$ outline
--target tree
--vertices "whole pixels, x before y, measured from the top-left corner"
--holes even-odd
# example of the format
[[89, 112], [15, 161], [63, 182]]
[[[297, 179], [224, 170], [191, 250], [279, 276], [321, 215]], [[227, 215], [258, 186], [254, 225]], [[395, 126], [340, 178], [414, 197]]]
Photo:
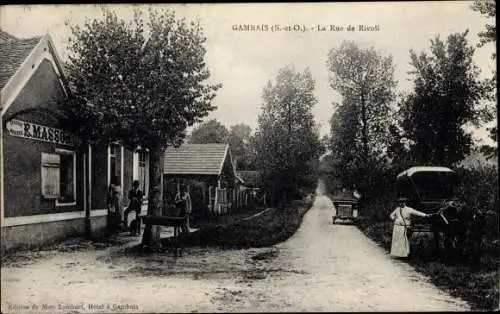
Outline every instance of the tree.
[[[497, 110], [496, 106], [497, 100], [497, 77], [496, 66], [493, 71], [493, 75], [490, 80], [486, 80], [485, 84], [489, 87], [486, 91], [486, 101], [489, 101], [491, 105], [486, 112], [483, 119], [488, 122], [497, 120]], [[471, 6], [472, 10], [477, 11], [487, 17], [492, 18], [496, 18], [496, 1], [492, 0], [475, 0]], [[495, 24], [485, 24], [486, 30], [479, 33], [480, 41], [477, 46], [482, 47], [488, 43], [496, 43], [497, 36]], [[489, 145], [485, 145], [480, 148], [488, 157], [498, 156], [498, 145], [495, 147]], [[488, 129], [490, 133], [490, 137], [493, 141], [498, 142], [498, 131], [497, 124]], [[496, 51], [492, 55], [492, 59], [496, 61]]]
[[[157, 215], [161, 209], [162, 195], [163, 153], [168, 145], [180, 145], [185, 135], [185, 129], [207, 115], [214, 108], [212, 101], [219, 86], [206, 83], [210, 73], [204, 61], [205, 54], [203, 29], [198, 20], [188, 23], [183, 19], [177, 19], [173, 11], [161, 11], [149, 9], [149, 19], [145, 21], [140, 11], [135, 11], [133, 21], [129, 22], [119, 19], [115, 12], [106, 12], [101, 20], [97, 19], [89, 20], [81, 27], [77, 25], [71, 25], [72, 38], [70, 38], [68, 70], [70, 83], [73, 89], [71, 104], [67, 109], [72, 117], [79, 134], [90, 141], [101, 139], [107, 142], [120, 141], [129, 148], [134, 149], [139, 146], [149, 150], [150, 165], [149, 170], [149, 190], [148, 215]], [[144, 231], [143, 244], [151, 245], [153, 241], [152, 230], [148, 229]]]
[[404, 136], [411, 141], [410, 148], [410, 153], [414, 161], [421, 164], [449, 165], [461, 160], [469, 153], [472, 145], [472, 136], [462, 128], [467, 123], [478, 123], [479, 113], [477, 106], [483, 92], [483, 86], [478, 78], [479, 71], [472, 59], [474, 48], [468, 45], [466, 38], [468, 32], [451, 34], [444, 43], [438, 36], [431, 42], [430, 55], [423, 52], [419, 55], [410, 50], [411, 63], [414, 68], [410, 73], [414, 78], [414, 91], [403, 100], [400, 105], [401, 126], [404, 131]]
[[[490, 18], [495, 18], [496, 14], [496, 0], [475, 0], [471, 6], [472, 10], [476, 11]], [[495, 43], [497, 38], [496, 29], [496, 25], [486, 24], [486, 30], [479, 33], [480, 41], [477, 47], [481, 47], [488, 43]], [[492, 58], [496, 59], [496, 53], [493, 53]]]
[[335, 111], [330, 121], [331, 127], [331, 148], [333, 152], [333, 157], [348, 184], [355, 184], [361, 178], [358, 173], [364, 173], [380, 165], [385, 159], [386, 151], [389, 144], [388, 127], [392, 112], [391, 104], [395, 97], [394, 90], [396, 83], [394, 79], [394, 68], [391, 56], [387, 57], [381, 56], [373, 47], [366, 49], [359, 48], [353, 41], [344, 41], [340, 46], [329, 51], [327, 65], [330, 72], [330, 86], [342, 96], [341, 104], [334, 104]]
[[229, 132], [225, 126], [215, 119], [212, 119], [194, 128], [189, 139], [189, 143], [195, 144], [218, 143], [228, 143]]
[[311, 184], [314, 163], [319, 157], [319, 133], [313, 118], [312, 107], [318, 102], [313, 94], [315, 83], [310, 72], [307, 68], [303, 73], [298, 72], [292, 67], [288, 66], [280, 70], [277, 76], [275, 84], [268, 82], [263, 91], [263, 100], [262, 111], [258, 119], [258, 129], [255, 136], [255, 140], [257, 155], [257, 165], [265, 180], [270, 183], [274, 203], [286, 203], [297, 191], [299, 187]]
[[252, 130], [250, 126], [241, 123], [230, 127], [229, 142], [235, 163], [237, 169], [244, 170], [252, 170], [254, 164], [255, 154], [252, 144], [251, 146], [252, 134], [251, 136]]

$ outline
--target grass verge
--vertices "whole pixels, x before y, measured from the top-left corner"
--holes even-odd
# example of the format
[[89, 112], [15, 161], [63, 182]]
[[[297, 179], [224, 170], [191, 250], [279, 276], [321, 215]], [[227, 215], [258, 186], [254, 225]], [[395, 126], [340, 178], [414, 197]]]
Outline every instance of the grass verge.
[[[282, 208], [273, 208], [260, 215], [248, 220], [241, 220], [225, 224], [220, 223], [214, 226], [208, 226], [184, 236], [183, 241], [183, 246], [188, 247], [196, 246], [203, 247], [219, 247], [223, 249], [239, 248], [262, 247], [273, 245], [281, 242], [292, 236], [300, 226], [303, 216], [313, 204], [312, 196], [303, 200], [293, 202], [287, 206]], [[172, 238], [162, 239], [162, 244], [166, 246], [171, 245]]]
[[[432, 251], [428, 235], [424, 234], [414, 234], [411, 241], [411, 245], [413, 257], [407, 261], [411, 265], [419, 272], [425, 274], [437, 286], [448, 292], [455, 297], [459, 297], [468, 302], [473, 310], [497, 310], [499, 307], [499, 275], [498, 268], [479, 267], [474, 269], [467, 265], [459, 264], [448, 264], [440, 260]], [[386, 222], [372, 223], [362, 219], [358, 225], [362, 232], [389, 252], [391, 243], [392, 231], [392, 222]]]
[[227, 214], [218, 215], [195, 221], [191, 221], [190, 224], [191, 228], [200, 229], [213, 227], [219, 225], [227, 225], [232, 224], [253, 215], [266, 209], [263, 207], [252, 207], [248, 206], [250, 207], [240, 209], [236, 211], [227, 213]]

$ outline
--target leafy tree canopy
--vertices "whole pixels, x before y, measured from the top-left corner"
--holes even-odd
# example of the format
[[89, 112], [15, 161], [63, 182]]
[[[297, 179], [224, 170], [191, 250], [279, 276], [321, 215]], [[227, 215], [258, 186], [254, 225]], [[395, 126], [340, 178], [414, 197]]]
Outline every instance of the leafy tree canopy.
[[[185, 136], [185, 128], [199, 121], [215, 108], [212, 104], [215, 93], [221, 86], [208, 84], [210, 74], [204, 60], [206, 50], [203, 45], [206, 39], [199, 21], [188, 22], [184, 19], [177, 19], [173, 12], [150, 9], [148, 13], [148, 20], [144, 19], [141, 11], [135, 10], [133, 21], [127, 22], [121, 19], [112, 11], [105, 12], [102, 19], [87, 20], [83, 26], [77, 25], [70, 26], [72, 34], [69, 47], [69, 61], [67, 65], [72, 92], [71, 103], [66, 107], [73, 122], [74, 129], [80, 137], [93, 141], [102, 139], [108, 142], [119, 140], [130, 148], [142, 147], [149, 149], [149, 190], [148, 215], [160, 214], [162, 198], [163, 152], [168, 145], [179, 145]], [[157, 240], [158, 232], [153, 235], [151, 225], [143, 232], [143, 244], [150, 245]]]
[[470, 151], [472, 144], [472, 136], [462, 128], [467, 123], [479, 123], [479, 115], [478, 104], [484, 92], [484, 86], [479, 79], [479, 70], [472, 60], [474, 48], [467, 43], [466, 37], [468, 32], [452, 34], [444, 41], [437, 37], [431, 41], [430, 54], [423, 52], [419, 54], [411, 51], [411, 63], [414, 68], [410, 73], [414, 78], [414, 92], [403, 100], [400, 107], [400, 111], [402, 118], [402, 127], [406, 137], [411, 141], [410, 152], [414, 161], [423, 164], [439, 164], [450, 165], [463, 159]]
[[183, 19], [177, 19], [172, 11], [161, 11], [150, 9], [146, 22], [141, 11], [135, 11], [133, 22], [122, 21], [114, 12], [105, 12], [103, 19], [88, 20], [83, 26], [75, 25], [71, 26], [72, 36], [69, 47], [69, 61], [67, 65], [70, 83], [73, 89], [73, 106], [69, 106], [80, 131], [88, 138], [104, 138], [110, 140], [120, 140], [132, 147], [139, 145], [143, 147], [158, 146], [164, 147], [170, 144], [178, 144], [183, 140], [185, 128], [197, 122], [216, 107], [211, 104], [219, 85], [207, 84], [210, 73], [206, 66], [204, 59], [205, 54], [203, 29], [199, 21], [187, 22]]
[[272, 185], [275, 202], [284, 201], [295, 192], [297, 188], [315, 182], [316, 178], [310, 178], [314, 173], [314, 163], [319, 158], [320, 146], [319, 133], [312, 114], [312, 108], [317, 102], [314, 92], [315, 83], [308, 68], [303, 72], [298, 72], [292, 67], [285, 67], [279, 71], [275, 83], [268, 82], [263, 91], [263, 100], [262, 111], [259, 117], [259, 124], [255, 140], [258, 170], [263, 174], [264, 179]]
[[239, 124], [231, 126], [228, 140], [236, 163], [236, 168], [240, 170], [254, 170], [255, 165], [255, 152], [254, 147], [252, 144], [252, 131], [251, 127], [245, 124]]
[[328, 55], [327, 64], [330, 75], [330, 87], [342, 96], [342, 101], [333, 105], [335, 110], [330, 121], [330, 144], [333, 156], [332, 161], [336, 163], [337, 170], [342, 177], [344, 183], [350, 185], [363, 180], [363, 176], [378, 167], [384, 165], [387, 148], [389, 144], [389, 125], [393, 114], [392, 103], [395, 97], [394, 90], [396, 83], [394, 79], [394, 67], [391, 56], [382, 56], [373, 47], [367, 48], [362, 48], [352, 41], [343, 41], [341, 45], [330, 50]]
[[195, 144], [218, 143], [228, 143], [229, 132], [225, 126], [215, 119], [212, 119], [194, 128], [189, 138], [189, 143]]
[[[495, 67], [492, 78], [486, 81], [487, 86], [489, 87], [485, 97], [488, 102], [489, 100], [491, 105], [484, 118], [485, 121], [493, 121], [497, 120], [497, 110], [496, 106], [497, 100], [497, 72]], [[487, 17], [492, 18], [496, 18], [496, 1], [492, 0], [475, 0], [471, 7], [475, 11], [477, 11]], [[485, 24], [486, 30], [479, 33], [480, 41], [477, 47], [481, 47], [488, 43], [496, 43], [497, 37], [496, 28], [496, 24]], [[481, 147], [482, 152], [486, 154], [487, 157], [493, 157], [498, 156], [498, 145], [496, 146], [485, 145]], [[488, 129], [490, 133], [490, 137], [493, 141], [498, 142], [498, 129], [497, 124]], [[496, 51], [492, 55], [492, 59], [496, 60]]]

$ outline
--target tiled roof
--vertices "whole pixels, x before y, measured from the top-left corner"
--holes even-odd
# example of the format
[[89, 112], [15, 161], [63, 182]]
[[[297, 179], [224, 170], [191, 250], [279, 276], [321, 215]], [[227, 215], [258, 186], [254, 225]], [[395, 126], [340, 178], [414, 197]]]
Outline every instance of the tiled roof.
[[237, 171], [237, 175], [241, 178], [246, 186], [259, 187], [262, 183], [262, 179], [260, 173], [257, 171]]
[[18, 40], [17, 38], [0, 29], [0, 41], [9, 40]]
[[41, 39], [41, 37], [37, 37], [29, 39], [18, 39], [0, 29], [0, 88], [3, 88], [8, 81], [15, 73], [22, 63], [28, 56]]
[[170, 147], [165, 151], [164, 168], [164, 174], [180, 174], [203, 175], [219, 175], [223, 166], [223, 162], [226, 157], [228, 148], [228, 144], [217, 144], [183, 144], [178, 148]]

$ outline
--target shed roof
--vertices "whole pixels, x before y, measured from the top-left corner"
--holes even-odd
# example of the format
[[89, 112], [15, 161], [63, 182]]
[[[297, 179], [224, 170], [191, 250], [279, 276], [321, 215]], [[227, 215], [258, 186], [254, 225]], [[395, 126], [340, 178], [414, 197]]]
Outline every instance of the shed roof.
[[17, 70], [35, 47], [40, 41], [42, 37], [36, 37], [28, 39], [19, 39], [9, 34], [2, 30], [0, 30], [0, 90], [4, 87], [11, 77], [15, 74]]
[[229, 158], [229, 162], [232, 162], [229, 153], [229, 144], [219, 144], [211, 143], [209, 144], [182, 144], [179, 148], [170, 147], [165, 151], [164, 166], [164, 174], [191, 175], [220, 175], [226, 158]]

